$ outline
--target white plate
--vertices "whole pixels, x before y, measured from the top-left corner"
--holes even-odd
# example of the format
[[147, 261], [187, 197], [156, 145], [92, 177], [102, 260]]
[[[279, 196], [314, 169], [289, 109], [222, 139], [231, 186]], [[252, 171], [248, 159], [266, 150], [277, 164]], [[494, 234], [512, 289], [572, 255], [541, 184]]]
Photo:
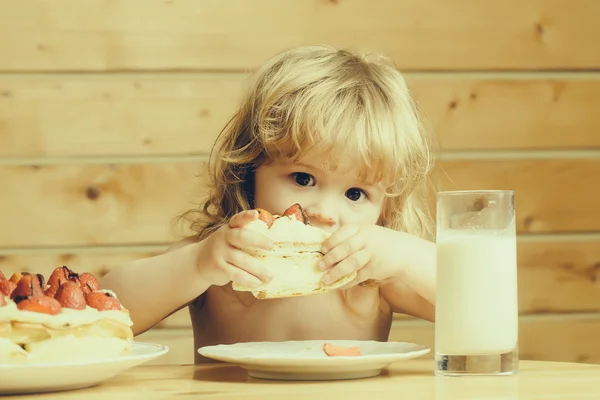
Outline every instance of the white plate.
[[[430, 349], [424, 346], [411, 343], [343, 340], [313, 340], [309, 341], [263, 342], [240, 343], [229, 345], [204, 346], [197, 351], [204, 357], [237, 365], [246, 370], [251, 377], [266, 379], [289, 380], [332, 380], [365, 378], [379, 375], [384, 368], [395, 362], [421, 356], [428, 353]], [[363, 356], [329, 357], [323, 351], [323, 343], [329, 343], [337, 346], [348, 347], [358, 346]]]
[[167, 353], [169, 347], [161, 345], [148, 343], [133, 342], [132, 354], [124, 356], [89, 362], [48, 363], [32, 364], [0, 364], [0, 394], [13, 394], [49, 392], [78, 389], [93, 386], [113, 377], [125, 370], [138, 365]]

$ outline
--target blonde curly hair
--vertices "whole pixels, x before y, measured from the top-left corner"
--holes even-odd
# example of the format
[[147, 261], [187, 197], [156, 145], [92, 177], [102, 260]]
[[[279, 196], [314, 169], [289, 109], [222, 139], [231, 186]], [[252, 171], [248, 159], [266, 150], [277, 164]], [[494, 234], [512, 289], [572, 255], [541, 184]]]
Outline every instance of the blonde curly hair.
[[425, 238], [433, 237], [433, 225], [429, 207], [428, 177], [432, 168], [431, 143], [425, 132], [403, 76], [392, 62], [383, 56], [359, 54], [329, 46], [302, 46], [285, 51], [268, 60], [255, 74], [239, 107], [217, 138], [208, 167], [209, 189], [207, 197], [201, 206], [185, 213], [182, 217], [191, 222], [190, 227], [201, 241], [219, 228], [238, 212], [253, 208], [254, 170], [265, 161], [300, 157], [308, 150], [317, 148], [334, 166], [342, 159], [356, 159], [367, 177], [386, 184], [388, 198], [378, 224]]

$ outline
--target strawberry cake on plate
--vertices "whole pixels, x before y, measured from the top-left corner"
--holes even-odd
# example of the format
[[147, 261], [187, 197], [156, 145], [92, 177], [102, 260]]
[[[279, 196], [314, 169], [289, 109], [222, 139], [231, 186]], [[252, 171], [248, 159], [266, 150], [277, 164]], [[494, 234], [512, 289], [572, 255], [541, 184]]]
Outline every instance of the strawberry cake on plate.
[[101, 289], [97, 279], [90, 273], [79, 274], [63, 266], [54, 270], [47, 281], [43, 275], [24, 272], [14, 274], [8, 279], [0, 270], [0, 364], [44, 363], [99, 360], [130, 354], [133, 340], [132, 323], [128, 311], [120, 303], [115, 293]]

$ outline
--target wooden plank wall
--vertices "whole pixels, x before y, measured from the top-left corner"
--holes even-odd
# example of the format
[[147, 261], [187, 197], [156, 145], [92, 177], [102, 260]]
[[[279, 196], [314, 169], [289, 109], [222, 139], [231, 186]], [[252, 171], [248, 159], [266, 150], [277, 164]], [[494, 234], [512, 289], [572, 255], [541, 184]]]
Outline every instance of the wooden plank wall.
[[[516, 189], [517, 195], [519, 250], [520, 341], [522, 358], [600, 363], [600, 215], [598, 199], [600, 195], [600, 2], [594, 0], [460, 1], [414, 0], [306, 0], [297, 2], [228, 0], [216, 2], [189, 0], [74, 1], [0, 0], [0, 227], [0, 266], [4, 271], [33, 270], [47, 273], [60, 264], [101, 274], [129, 260], [154, 254], [179, 237], [171, 222], [177, 214], [187, 209], [202, 191], [202, 168], [213, 139], [232, 111], [248, 72], [279, 50], [298, 44], [327, 43], [388, 53], [406, 73], [429, 127], [438, 135], [443, 151], [440, 165], [445, 171], [444, 189]], [[157, 362], [191, 363], [193, 351], [188, 314], [182, 310], [137, 339], [170, 344], [171, 352]], [[433, 324], [397, 317], [391, 339], [433, 343]]]

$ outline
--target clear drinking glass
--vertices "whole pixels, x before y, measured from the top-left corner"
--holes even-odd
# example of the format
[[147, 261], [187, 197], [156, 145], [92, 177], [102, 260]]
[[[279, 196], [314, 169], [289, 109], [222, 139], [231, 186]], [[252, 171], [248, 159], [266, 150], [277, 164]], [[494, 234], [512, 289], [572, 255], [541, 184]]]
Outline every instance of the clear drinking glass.
[[437, 256], [435, 343], [435, 375], [512, 375], [518, 371], [518, 306], [517, 283], [517, 250], [514, 201], [514, 191], [459, 191], [439, 192], [437, 196], [437, 230], [436, 234]]

